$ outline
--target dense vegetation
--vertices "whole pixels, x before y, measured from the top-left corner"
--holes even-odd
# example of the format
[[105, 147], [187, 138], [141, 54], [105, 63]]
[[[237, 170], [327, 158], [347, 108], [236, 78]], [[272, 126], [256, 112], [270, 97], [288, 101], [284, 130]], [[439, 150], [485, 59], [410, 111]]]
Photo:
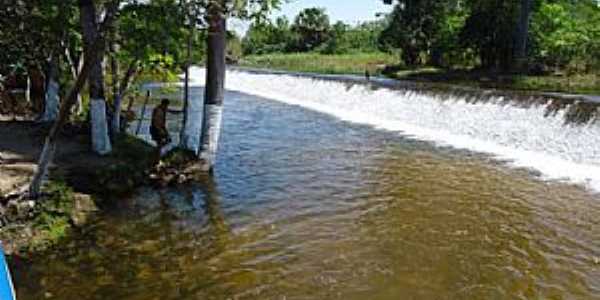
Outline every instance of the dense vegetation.
[[385, 21], [369, 22], [353, 26], [338, 22], [331, 24], [329, 17], [324, 9], [318, 8], [309, 8], [299, 13], [292, 24], [286, 17], [280, 17], [273, 21], [267, 20], [262, 20], [251, 25], [242, 42], [243, 54], [248, 55], [278, 53], [316, 52], [324, 54], [340, 54], [374, 52], [379, 51], [378, 39], [385, 26]]
[[[574, 87], [575, 91], [596, 91], [598, 84], [597, 74], [600, 69], [600, 2], [595, 0], [423, 0], [397, 0], [388, 2], [394, 5], [393, 11], [378, 20], [353, 26], [339, 22], [332, 25], [324, 9], [314, 8], [303, 10], [291, 23], [285, 18], [253, 23], [243, 41], [243, 52], [247, 55], [246, 64], [256, 66], [264, 62], [269, 66], [300, 71], [304, 69], [320, 72], [319, 68], [295, 66], [298, 55], [288, 55], [290, 61], [285, 63], [282, 54], [301, 53], [307, 52], [330, 55], [383, 52], [398, 57], [399, 61], [386, 70], [390, 75], [406, 78], [401, 75], [414, 73], [397, 73], [396, 70], [429, 68], [427, 72], [418, 72], [420, 78], [433, 74], [449, 80], [458, 76], [462, 82], [477, 80], [477, 74], [505, 74], [538, 76], [530, 80], [520, 81], [516, 88], [539, 88], [546, 89], [556, 85], [555, 90], [570, 90], [572, 80], [552, 78], [545, 82], [540, 76], [584, 76], [585, 87], [580, 88]], [[346, 68], [350, 72], [356, 73], [355, 65], [340, 65], [335, 68], [321, 68], [337, 73]], [[313, 54], [314, 60], [323, 62], [332, 58], [320, 58]], [[453, 76], [439, 76], [442, 72], [447, 75], [451, 71]], [[378, 65], [376, 61], [362, 65]], [[271, 54], [264, 57], [256, 55]]]
[[306, 72], [330, 74], [364, 74], [366, 69], [373, 73], [378, 69], [381, 69], [388, 65], [396, 64], [397, 56], [381, 52], [363, 53], [355, 53], [328, 55], [324, 55], [310, 52], [312, 53], [289, 53], [291, 54], [277, 53], [245, 56], [243, 62], [244, 66], [255, 68], [264, 68], [288, 70], [299, 72]]

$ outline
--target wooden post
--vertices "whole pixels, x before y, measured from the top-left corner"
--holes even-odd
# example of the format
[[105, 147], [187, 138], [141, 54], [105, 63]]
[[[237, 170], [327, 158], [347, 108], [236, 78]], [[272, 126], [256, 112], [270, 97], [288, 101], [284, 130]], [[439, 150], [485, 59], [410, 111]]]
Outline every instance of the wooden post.
[[150, 98], [151, 94], [151, 93], [148, 89], [146, 96], [142, 109], [141, 116], [140, 116], [137, 128], [135, 134], [138, 135], [141, 129], [142, 123], [145, 117], [146, 110], [147, 104]]

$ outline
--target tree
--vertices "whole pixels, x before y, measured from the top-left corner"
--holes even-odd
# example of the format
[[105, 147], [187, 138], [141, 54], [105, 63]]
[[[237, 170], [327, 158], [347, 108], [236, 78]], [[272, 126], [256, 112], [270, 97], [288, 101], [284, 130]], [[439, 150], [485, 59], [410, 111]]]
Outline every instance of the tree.
[[525, 64], [527, 53], [527, 44], [530, 37], [529, 30], [530, 17], [538, 7], [534, 1], [530, 0], [471, 0], [466, 2], [470, 10], [470, 14], [460, 35], [464, 45], [473, 49], [478, 52], [482, 68], [505, 71], [518, 70]]
[[247, 55], [250, 54], [265, 54], [269, 53], [289, 51], [295, 48], [293, 37], [288, 19], [285, 17], [279, 17], [273, 22], [269, 20], [265, 21], [255, 22], [251, 24], [242, 42], [243, 53]]
[[380, 35], [380, 44], [384, 47], [390, 47], [402, 49], [402, 59], [407, 66], [416, 66], [423, 63], [421, 54], [430, 52], [433, 44], [435, 44], [443, 25], [449, 3], [449, 1], [423, 0], [399, 0], [390, 16], [390, 22]]
[[536, 61], [557, 69], [566, 67], [571, 64], [580, 65], [588, 71], [596, 69], [600, 66], [600, 57], [596, 54], [600, 52], [600, 7], [593, 1], [580, 1], [576, 2], [566, 1], [545, 1], [533, 15], [530, 38], [532, 42], [531, 51]]
[[108, 27], [110, 27], [114, 21], [118, 5], [116, 2], [107, 6], [104, 20], [91, 44], [87, 56], [93, 59], [85, 59], [79, 74], [74, 84], [67, 95], [66, 99], [62, 102], [58, 116], [45, 140], [43, 148], [39, 158], [37, 167], [29, 187], [29, 197], [36, 200], [40, 195], [42, 183], [48, 172], [48, 168], [53, 159], [57, 146], [57, 139], [60, 132], [65, 124], [68, 120], [72, 110], [73, 105], [76, 104], [77, 96], [88, 79], [91, 72], [96, 62], [94, 58], [97, 54], [98, 49], [105, 43], [104, 35]]
[[199, 156], [203, 163], [201, 168], [205, 171], [212, 171], [215, 162], [221, 126], [222, 116], [222, 108], [224, 96], [225, 77], [226, 67], [226, 20], [223, 16], [221, 8], [217, 3], [213, 3], [208, 9], [207, 19], [208, 27], [206, 67], [207, 65], [206, 77], [205, 104]]
[[[93, 0], [78, 0], [80, 12], [80, 19], [84, 43], [83, 47], [84, 51], [84, 60], [90, 62], [92, 68], [89, 73], [88, 81], [90, 100], [91, 129], [92, 151], [102, 155], [110, 153], [112, 150], [111, 142], [109, 136], [104, 86], [104, 71], [102, 63], [104, 58], [105, 47], [104, 43], [99, 44], [97, 49], [93, 49], [94, 43], [100, 35], [99, 32], [98, 21], [99, 15], [95, 4]], [[116, 1], [114, 5], [119, 5]]]
[[321, 53], [326, 54], [335, 54], [358, 53], [376, 52], [379, 51], [379, 37], [386, 26], [385, 21], [380, 21], [366, 22], [355, 26], [351, 26], [340, 21], [335, 23], [330, 30], [330, 37], [329, 39], [322, 48]]
[[[20, 77], [24, 76], [29, 77], [31, 99], [35, 111], [43, 114], [40, 118], [46, 121], [51, 121], [56, 118], [56, 113], [58, 105], [60, 64], [61, 56], [67, 40], [74, 39], [74, 23], [72, 22], [75, 11], [69, 1], [49, 0], [44, 1], [40, 0], [23, 1], [17, 0], [8, 0], [3, 3], [4, 9], [0, 10], [0, 48], [4, 50], [0, 52], [0, 74]], [[49, 101], [44, 106], [44, 100]]]
[[527, 53], [526, 53], [528, 37], [529, 37], [529, 27], [532, 5], [532, 0], [521, 0], [521, 6], [519, 14], [519, 20], [517, 28], [516, 40], [515, 53], [515, 62], [514, 66], [516, 70], [522, 70], [525, 64]]
[[227, 36], [226, 23], [227, 17], [234, 17], [258, 20], [263, 19], [267, 12], [279, 6], [280, 0], [244, 1], [209, 0], [201, 1], [194, 6], [197, 16], [205, 16], [204, 20], [199, 20], [200, 24], [207, 26], [206, 44], [207, 48], [206, 65], [207, 65], [203, 123], [198, 154], [201, 162], [201, 170], [212, 172], [215, 163], [221, 127], [225, 82], [227, 43]]
[[330, 28], [329, 17], [323, 8], [307, 8], [300, 12], [296, 18], [291, 30], [298, 34], [298, 50], [303, 51], [311, 51], [323, 44], [329, 38]]

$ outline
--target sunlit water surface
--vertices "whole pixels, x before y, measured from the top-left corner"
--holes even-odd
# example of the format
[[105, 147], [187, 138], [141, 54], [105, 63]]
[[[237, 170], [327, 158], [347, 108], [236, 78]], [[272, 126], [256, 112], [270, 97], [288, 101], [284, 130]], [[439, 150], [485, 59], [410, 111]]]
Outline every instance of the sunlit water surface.
[[30, 261], [13, 261], [18, 299], [441, 299], [600, 299], [600, 196], [581, 186], [543, 180], [527, 169], [514, 169], [488, 156], [414, 140], [393, 132], [342, 121], [324, 114], [253, 96], [230, 92], [227, 96], [222, 140], [214, 182], [178, 189], [154, 190], [146, 187], [133, 197], [122, 201], [54, 250], [35, 256]]

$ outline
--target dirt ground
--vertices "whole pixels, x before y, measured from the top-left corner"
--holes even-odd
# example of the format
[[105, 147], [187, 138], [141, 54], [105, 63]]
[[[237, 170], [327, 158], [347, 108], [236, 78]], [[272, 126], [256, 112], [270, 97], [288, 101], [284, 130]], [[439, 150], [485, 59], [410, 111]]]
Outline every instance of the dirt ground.
[[[49, 129], [49, 124], [42, 124], [31, 121], [15, 121], [0, 118], [0, 196], [27, 185], [35, 169], [37, 160], [42, 149], [45, 136]], [[58, 141], [57, 151], [54, 162], [51, 168], [51, 174], [63, 171], [73, 166], [92, 168], [96, 165], [105, 165], [111, 163], [111, 157], [103, 157], [93, 154], [89, 149], [89, 142], [86, 135], [76, 133], [68, 128]]]

